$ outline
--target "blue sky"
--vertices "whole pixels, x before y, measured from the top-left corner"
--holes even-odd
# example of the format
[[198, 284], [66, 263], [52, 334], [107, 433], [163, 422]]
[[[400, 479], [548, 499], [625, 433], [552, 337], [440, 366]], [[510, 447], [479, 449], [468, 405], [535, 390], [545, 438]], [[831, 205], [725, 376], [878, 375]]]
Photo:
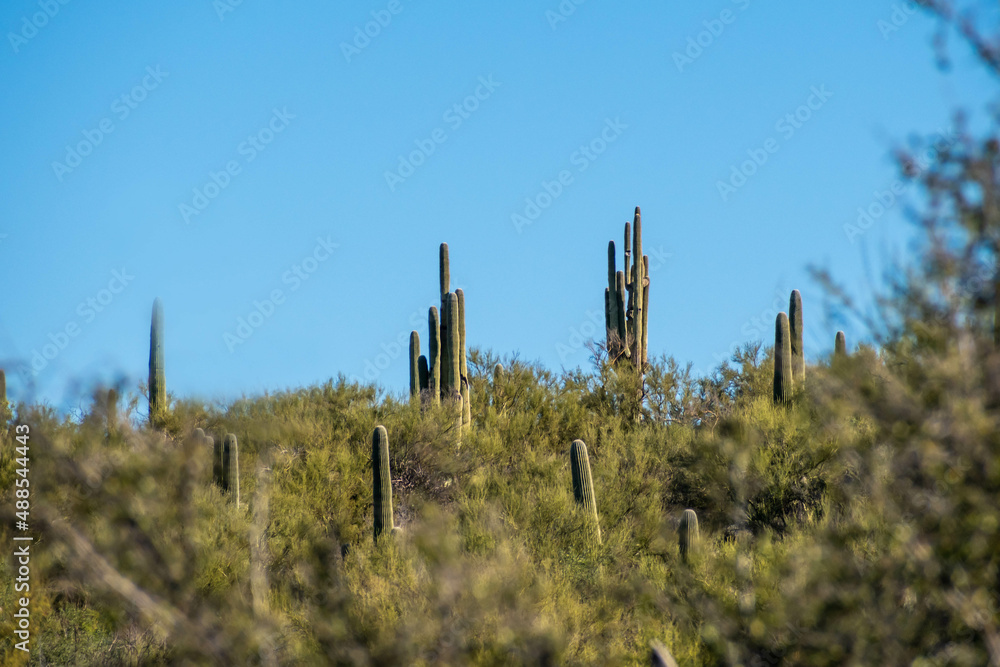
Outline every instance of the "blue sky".
[[[766, 3], [756, 0], [716, 0], [707, 3], [513, 2], [463, 6], [407, 0], [343, 3], [210, 0], [174, 4], [11, 0], [2, 5], [0, 164], [0, 276], [6, 289], [0, 308], [0, 352], [12, 398], [73, 408], [85, 387], [123, 377], [134, 387], [146, 378], [150, 308], [157, 295], [165, 302], [167, 385], [173, 394], [218, 399], [314, 384], [343, 372], [403, 393], [407, 384], [406, 337], [416, 327], [426, 344], [426, 309], [437, 302], [437, 245], [450, 243], [453, 286], [466, 290], [468, 343], [559, 368], [590, 364], [577, 334], [602, 328], [607, 241], [619, 240], [636, 204], [643, 208], [644, 245], [651, 258], [650, 353], [669, 353], [706, 372], [743, 341], [772, 338], [774, 307], [785, 309], [791, 288], [804, 292], [807, 355], [816, 360], [831, 349], [837, 324], [823, 321], [822, 294], [805, 271], [809, 263], [826, 267], [857, 294], [867, 294], [885, 257], [906, 257], [912, 230], [902, 214], [912, 191], [886, 199], [897, 174], [889, 153], [895, 144], [948, 127], [953, 109], [964, 105], [978, 118], [992, 84], [959, 48], [954, 72], [938, 72], [929, 46], [934, 24], [902, 2]], [[853, 239], [843, 229], [882, 197], [886, 210]], [[37, 373], [16, 372], [34, 359]], [[849, 344], [865, 334], [849, 327]], [[741, 166], [753, 175], [731, 180]]]

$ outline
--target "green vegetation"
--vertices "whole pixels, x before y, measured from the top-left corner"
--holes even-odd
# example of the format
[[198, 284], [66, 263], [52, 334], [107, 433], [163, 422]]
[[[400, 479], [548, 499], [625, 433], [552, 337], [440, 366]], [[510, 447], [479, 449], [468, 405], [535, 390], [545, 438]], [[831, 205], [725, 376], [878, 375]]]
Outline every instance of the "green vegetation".
[[[964, 135], [921, 170], [903, 153], [901, 165], [926, 197], [920, 223], [927, 233], [916, 262], [891, 275], [889, 294], [877, 296], [878, 320], [853, 306], [827, 274], [815, 272], [844, 315], [864, 322], [867, 341], [848, 352], [844, 332], [836, 332], [834, 353], [795, 368], [802, 351], [801, 296], [793, 292], [789, 316], [778, 315], [774, 348], [749, 343], [708, 376], [696, 377], [671, 356], [646, 357], [644, 326], [648, 292], [638, 213], [625, 231], [625, 270], [616, 270], [611, 243], [605, 296], [607, 340], [596, 343], [594, 368], [561, 373], [470, 346], [464, 362], [464, 295], [448, 291], [447, 246], [441, 245], [441, 310], [429, 308], [429, 357], [412, 353], [422, 400], [392, 394], [345, 380], [213, 406], [178, 397], [168, 406], [163, 380], [161, 316], [154, 305], [147, 419], [138, 412], [142, 388], [133, 391], [119, 414], [117, 396], [98, 388], [90, 408], [72, 420], [43, 405], [0, 405], [0, 543], [12, 544], [19, 458], [30, 458], [32, 554], [31, 607], [35, 653], [42, 664], [107, 665], [204, 664], [246, 665], [979, 665], [1000, 663], [1000, 144], [994, 133], [982, 141]], [[0, 662], [19, 665], [11, 615], [0, 614]], [[13, 609], [19, 592], [0, 586], [0, 609]], [[30, 426], [30, 448], [15, 438], [14, 424]], [[14, 581], [15, 562], [5, 558], [0, 579]]]

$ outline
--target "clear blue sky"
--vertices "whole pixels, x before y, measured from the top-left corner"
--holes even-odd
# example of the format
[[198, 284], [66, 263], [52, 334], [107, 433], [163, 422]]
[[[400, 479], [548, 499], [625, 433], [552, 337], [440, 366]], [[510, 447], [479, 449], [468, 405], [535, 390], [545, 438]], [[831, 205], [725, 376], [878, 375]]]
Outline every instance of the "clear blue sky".
[[[323, 382], [339, 372], [362, 378], [379, 363], [378, 383], [400, 393], [407, 385], [406, 336], [415, 327], [426, 345], [426, 309], [437, 302], [437, 244], [450, 243], [453, 281], [466, 292], [468, 343], [559, 368], [590, 364], [572, 331], [589, 331], [590, 311], [602, 328], [607, 241], [619, 238], [636, 204], [643, 210], [645, 248], [652, 258], [649, 348], [709, 370], [739, 342], [773, 337], [773, 305], [785, 308], [792, 287], [804, 292], [808, 356], [827, 354], [837, 326], [822, 319], [821, 293], [805, 271], [810, 263], [825, 266], [860, 295], [885, 254], [905, 256], [912, 230], [897, 202], [852, 243], [843, 229], [897, 177], [889, 152], [894, 143], [947, 126], [956, 105], [978, 112], [992, 85], [960, 48], [956, 71], [942, 75], [933, 64], [930, 20], [899, 11], [903, 2], [771, 3], [744, 0], [691, 3], [572, 1], [537, 2], [461, 5], [404, 0], [349, 3], [297, 2], [86, 3], [81, 0], [10, 0], [0, 10], [0, 142], [5, 154], [0, 164], [0, 363], [10, 369], [64, 343], [27, 386], [21, 373], [7, 371], [12, 399], [39, 398], [64, 409], [78, 405], [80, 387], [125, 376], [135, 386], [146, 377], [150, 308], [157, 295], [165, 301], [167, 388], [178, 395], [220, 399]], [[277, 289], [282, 301], [240, 345], [226, 337]], [[566, 185], [529, 225], [511, 221], [565, 170]], [[744, 184], [723, 196], [719, 186], [750, 152], [768, 158]], [[399, 163], [419, 150], [412, 172]], [[804, 122], [778, 121], [798, 111]]]

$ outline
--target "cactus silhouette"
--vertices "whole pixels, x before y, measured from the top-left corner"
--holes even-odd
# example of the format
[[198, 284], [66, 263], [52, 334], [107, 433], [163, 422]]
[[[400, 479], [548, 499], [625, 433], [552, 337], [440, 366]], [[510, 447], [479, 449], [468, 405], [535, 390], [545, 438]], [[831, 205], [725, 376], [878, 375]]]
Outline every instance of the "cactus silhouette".
[[632, 351], [633, 363], [638, 371], [642, 371], [644, 352], [642, 348], [643, 333], [642, 329], [643, 309], [643, 296], [645, 277], [643, 273], [642, 232], [640, 207], [635, 208], [632, 232], [633, 239], [632, 261], [634, 274], [631, 284], [629, 303], [633, 304], [631, 310], [633, 345]]
[[217, 441], [211, 436], [206, 436], [207, 442], [211, 445], [213, 458], [213, 481], [221, 490], [223, 483], [223, 445], [221, 440]]
[[846, 337], [844, 331], [837, 331], [835, 338], [835, 358], [843, 358], [847, 356], [847, 350]]
[[372, 474], [374, 517], [374, 539], [376, 542], [383, 533], [392, 531], [394, 527], [388, 437], [387, 432], [384, 426], [378, 425], [375, 429], [372, 436]]
[[240, 504], [239, 456], [238, 451], [238, 444], [236, 436], [231, 433], [225, 436], [222, 449], [222, 482], [221, 486], [223, 491], [230, 494], [238, 508]]
[[113, 435], [117, 432], [119, 423], [118, 408], [119, 397], [116, 388], [110, 388], [107, 394], [106, 415], [106, 431], [109, 436]]
[[421, 388], [420, 383], [419, 358], [420, 358], [420, 343], [418, 331], [411, 331], [410, 338], [409, 354], [410, 370], [410, 394], [413, 399], [419, 397]]
[[[440, 314], [440, 343], [439, 358], [444, 359], [448, 358], [449, 353], [448, 346], [451, 339], [448, 331], [449, 323], [449, 316], [447, 312], [448, 304], [448, 295], [450, 291], [450, 280], [449, 249], [447, 243], [441, 243], [439, 251], [439, 264], [440, 294], [441, 298], [439, 316]], [[442, 367], [441, 376], [442, 384], [439, 388], [441, 399], [447, 399], [450, 395], [450, 391], [445, 383], [447, 369]]]
[[443, 397], [450, 397], [456, 391], [460, 391], [461, 365], [459, 357], [459, 317], [458, 298], [456, 294], [452, 292], [447, 294], [446, 305], [446, 314], [447, 324], [446, 333], [447, 343], [443, 344], [444, 352], [443, 379], [442, 378]]
[[642, 259], [643, 272], [642, 303], [642, 309], [641, 326], [642, 324], [641, 337], [642, 363], [644, 368], [648, 361], [648, 326], [647, 328], [649, 306], [648, 305], [649, 290], [648, 269], [649, 258], [645, 254]]
[[801, 294], [797, 289], [791, 292], [788, 315], [790, 327], [790, 337], [792, 361], [792, 378], [794, 383], [802, 383], [805, 378], [805, 369], [803, 339], [803, 325], [802, 302]]
[[438, 309], [432, 305], [429, 310], [429, 331], [428, 386], [431, 404], [440, 404], [441, 382], [442, 378], [441, 339], [441, 330]]
[[11, 417], [11, 412], [9, 408], [9, 404], [7, 398], [5, 371], [0, 368], [0, 431], [4, 428]]
[[686, 509], [683, 513], [679, 525], [679, 550], [682, 561], [686, 564], [692, 556], [696, 555], [700, 541], [700, 537], [698, 521], [696, 513], [691, 509]]
[[575, 500], [590, 517], [595, 531], [597, 542], [601, 543], [601, 534], [589, 459], [586, 445], [582, 440], [578, 439], [572, 442], [570, 451], [573, 491]]
[[421, 392], [421, 395], [428, 390], [428, 381], [429, 375], [427, 357], [421, 354], [418, 359], [418, 372], [419, 388]]
[[775, 333], [774, 358], [773, 397], [774, 403], [787, 403], [791, 398], [793, 389], [792, 360], [789, 318], [785, 312], [780, 312], [776, 318]]
[[162, 302], [158, 297], [153, 304], [150, 340], [149, 371], [149, 423], [155, 427], [159, 426], [162, 422], [166, 408], [166, 391], [164, 374], [163, 325], [163, 309]]
[[622, 270], [616, 271], [615, 244], [613, 240], [608, 243], [608, 286], [605, 291], [605, 320], [607, 335], [607, 349], [609, 357], [616, 364], [628, 358], [640, 373], [648, 359], [648, 338], [649, 258], [642, 254], [642, 225], [640, 208], [636, 207], [633, 221], [624, 223], [624, 261]]
[[458, 309], [458, 335], [459, 343], [458, 350], [460, 379], [459, 383], [463, 401], [463, 423], [468, 425], [471, 421], [470, 387], [469, 383], [466, 350], [465, 305], [464, 291], [456, 288], [455, 293], [457, 297]]

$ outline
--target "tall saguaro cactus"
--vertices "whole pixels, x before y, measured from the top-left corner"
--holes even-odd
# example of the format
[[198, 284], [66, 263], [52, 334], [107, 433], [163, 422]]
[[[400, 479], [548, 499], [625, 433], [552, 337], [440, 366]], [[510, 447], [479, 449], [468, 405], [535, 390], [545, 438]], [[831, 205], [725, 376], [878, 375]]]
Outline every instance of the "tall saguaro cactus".
[[[447, 243], [441, 243], [439, 250], [440, 307], [440, 354], [443, 359], [447, 358], [449, 353], [448, 346], [451, 339], [448, 330], [449, 325], [448, 306], [448, 295], [450, 291], [450, 272], [449, 249]], [[447, 398], [449, 394], [445, 394], [447, 387], [442, 387], [441, 398]], [[444, 368], [442, 374], [442, 380], [446, 374]]]
[[430, 306], [428, 319], [429, 327], [428, 386], [431, 404], [440, 404], [441, 380], [442, 373], [441, 368], [442, 363], [441, 354], [441, 329], [438, 311], [435, 306]]
[[149, 420], [151, 425], [156, 426], [160, 424], [167, 406], [164, 372], [163, 326], [163, 308], [161, 299], [155, 298], [153, 306], [150, 339], [149, 370]]
[[376, 542], [383, 533], [392, 531], [394, 527], [388, 436], [384, 426], [378, 425], [375, 429], [372, 436], [372, 478], [374, 517], [374, 539]]
[[625, 222], [624, 237], [624, 262], [622, 271], [616, 270], [614, 240], [608, 243], [608, 285], [605, 291], [605, 318], [607, 333], [607, 349], [610, 357], [616, 364], [627, 358], [641, 374], [648, 358], [648, 335], [649, 265], [648, 256], [642, 255], [642, 225], [640, 208], [636, 206], [633, 222]]
[[786, 403], [790, 400], [793, 388], [792, 359], [789, 318], [785, 312], [780, 312], [776, 318], [775, 333], [774, 357], [773, 394], [774, 404]]
[[799, 290], [793, 290], [791, 293], [788, 313], [790, 325], [792, 365], [792, 371], [793, 381], [797, 383], [805, 382], [805, 368], [803, 338], [803, 326], [802, 299]]
[[633, 254], [632, 259], [633, 267], [632, 287], [630, 297], [630, 302], [634, 302], [634, 306], [630, 309], [633, 322], [633, 338], [632, 347], [633, 363], [641, 373], [645, 355], [642, 345], [643, 336], [642, 325], [644, 305], [643, 298], [645, 276], [643, 270], [641, 215], [639, 207], [635, 208], [633, 230]]
[[240, 503], [239, 459], [237, 438], [234, 434], [228, 433], [224, 439], [222, 449], [222, 482], [221, 487], [223, 491], [231, 495], [238, 508]]
[[419, 340], [417, 332], [411, 333], [410, 367], [411, 371], [410, 386], [411, 393], [426, 391], [430, 405], [438, 405], [452, 401], [454, 392], [461, 394], [463, 407], [462, 418], [464, 423], [471, 422], [471, 406], [468, 374], [465, 311], [465, 296], [463, 290], [450, 291], [450, 271], [449, 248], [447, 243], [441, 243], [439, 249], [439, 272], [440, 310], [435, 306], [430, 307], [428, 321], [429, 335], [426, 377], [425, 381], [419, 354]]
[[444, 361], [442, 386], [446, 396], [450, 397], [456, 391], [460, 391], [461, 365], [459, 357], [460, 338], [459, 333], [459, 315], [458, 296], [450, 291], [447, 295], [445, 312], [446, 312], [447, 327], [441, 326], [445, 332], [443, 345], [444, 349]]
[[458, 304], [459, 357], [460, 369], [460, 388], [463, 400], [463, 424], [471, 423], [470, 388], [468, 373], [466, 350], [465, 303], [464, 291], [460, 288], [455, 290]]
[[419, 359], [420, 357], [420, 343], [418, 331], [411, 331], [410, 338], [409, 352], [410, 384], [410, 394], [412, 399], [418, 398], [421, 390], [420, 381]]
[[578, 439], [572, 442], [570, 451], [573, 492], [576, 503], [581, 506], [589, 516], [592, 522], [597, 541], [600, 545], [602, 540], [589, 459], [586, 445], [582, 440]]
[[686, 509], [682, 515], [679, 526], [679, 551], [683, 563], [688, 563], [691, 557], [696, 555], [700, 539], [700, 535], [697, 515], [693, 509]]

